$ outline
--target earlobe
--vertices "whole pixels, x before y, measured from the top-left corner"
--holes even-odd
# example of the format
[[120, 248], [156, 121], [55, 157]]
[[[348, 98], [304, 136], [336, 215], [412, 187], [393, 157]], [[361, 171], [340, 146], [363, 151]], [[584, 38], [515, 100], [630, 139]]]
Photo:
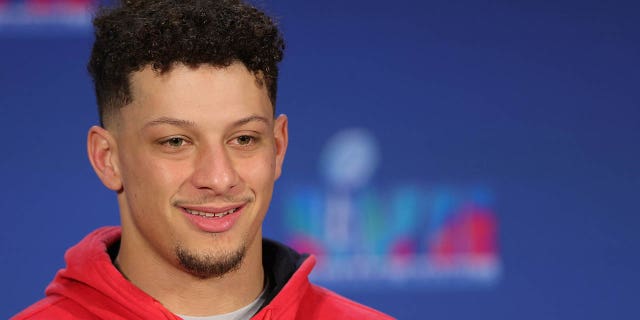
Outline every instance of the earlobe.
[[106, 187], [114, 191], [120, 191], [122, 188], [122, 184], [117, 161], [117, 146], [115, 140], [109, 131], [99, 126], [93, 126], [89, 129], [87, 143], [88, 157], [95, 172]]
[[288, 143], [288, 119], [286, 115], [282, 114], [277, 117], [275, 121], [274, 126], [275, 152], [276, 150], [275, 175], [276, 180], [280, 177]]

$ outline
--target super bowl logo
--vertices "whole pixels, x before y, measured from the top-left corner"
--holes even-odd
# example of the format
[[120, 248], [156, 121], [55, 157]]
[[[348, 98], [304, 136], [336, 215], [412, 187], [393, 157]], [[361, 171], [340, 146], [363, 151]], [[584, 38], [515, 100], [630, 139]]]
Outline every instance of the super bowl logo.
[[487, 187], [431, 186], [394, 182], [392, 186], [376, 186], [369, 183], [380, 161], [380, 153], [375, 138], [367, 130], [351, 129], [336, 134], [327, 144], [320, 161], [326, 183], [324, 187], [302, 184], [286, 188], [284, 199], [284, 221], [289, 245], [302, 252], [309, 252], [318, 256], [318, 265], [312, 276], [315, 281], [336, 285], [353, 283], [380, 284], [396, 283], [406, 285], [492, 285], [499, 279], [501, 268], [498, 246], [497, 217], [493, 210], [493, 195]]
[[91, 22], [92, 13], [98, 5], [99, 0], [0, 0], [0, 30], [7, 29], [19, 31], [25, 29], [33, 30], [34, 27], [42, 31], [49, 32], [51, 27], [54, 26], [89, 29]]

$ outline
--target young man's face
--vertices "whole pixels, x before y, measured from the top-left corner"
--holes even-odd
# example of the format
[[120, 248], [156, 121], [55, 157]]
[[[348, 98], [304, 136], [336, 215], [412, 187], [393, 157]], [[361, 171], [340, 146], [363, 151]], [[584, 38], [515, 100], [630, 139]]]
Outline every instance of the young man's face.
[[122, 188], [118, 196], [122, 218], [123, 232], [123, 244], [135, 249], [143, 259], [161, 259], [201, 277], [218, 276], [236, 267], [245, 252], [256, 252], [256, 246], [261, 246], [261, 226], [271, 199], [274, 181], [279, 177], [287, 143], [287, 120], [284, 115], [274, 119], [272, 106], [265, 86], [258, 84], [255, 76], [238, 62], [224, 69], [205, 65], [193, 69], [180, 64], [164, 75], [157, 74], [149, 67], [133, 74], [131, 80], [133, 102], [123, 108], [112, 130], [117, 147], [117, 162]]

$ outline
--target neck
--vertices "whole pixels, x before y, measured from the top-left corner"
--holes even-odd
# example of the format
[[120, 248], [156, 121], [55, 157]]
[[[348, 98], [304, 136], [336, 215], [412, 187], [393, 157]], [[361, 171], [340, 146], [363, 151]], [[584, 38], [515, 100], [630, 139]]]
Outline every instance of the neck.
[[142, 243], [130, 238], [124, 229], [120, 250], [116, 259], [116, 265], [120, 271], [129, 281], [161, 303], [166, 308], [176, 314], [196, 316], [207, 316], [228, 313], [239, 309], [249, 304], [256, 299], [263, 290], [264, 282], [264, 273], [262, 265], [262, 241], [260, 232], [248, 246], [245, 256], [238, 269], [229, 272], [219, 277], [201, 278], [193, 275], [163, 258], [152, 253], [156, 252], [151, 248], [133, 248], [129, 243]]

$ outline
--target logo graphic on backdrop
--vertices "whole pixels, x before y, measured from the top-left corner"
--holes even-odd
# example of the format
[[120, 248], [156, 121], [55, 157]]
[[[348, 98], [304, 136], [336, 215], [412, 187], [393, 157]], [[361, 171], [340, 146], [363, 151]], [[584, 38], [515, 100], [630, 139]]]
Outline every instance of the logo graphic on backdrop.
[[10, 28], [17, 28], [17, 30], [30, 29], [36, 28], [46, 32], [50, 32], [52, 27], [83, 28], [88, 29], [91, 24], [92, 14], [99, 4], [99, 0], [0, 0], [0, 30]]
[[497, 218], [492, 206], [491, 190], [483, 187], [425, 186], [395, 182], [393, 187], [372, 186], [370, 182], [380, 162], [381, 155], [377, 142], [369, 131], [362, 129], [348, 129], [333, 136], [326, 145], [320, 160], [321, 171], [326, 183], [323, 187], [317, 185], [297, 186], [284, 191], [284, 222], [289, 245], [300, 251], [314, 253], [318, 258], [318, 264], [312, 275], [315, 281], [338, 285], [356, 282], [363, 284], [441, 285], [470, 286], [495, 284], [500, 275], [500, 260], [497, 236]]

